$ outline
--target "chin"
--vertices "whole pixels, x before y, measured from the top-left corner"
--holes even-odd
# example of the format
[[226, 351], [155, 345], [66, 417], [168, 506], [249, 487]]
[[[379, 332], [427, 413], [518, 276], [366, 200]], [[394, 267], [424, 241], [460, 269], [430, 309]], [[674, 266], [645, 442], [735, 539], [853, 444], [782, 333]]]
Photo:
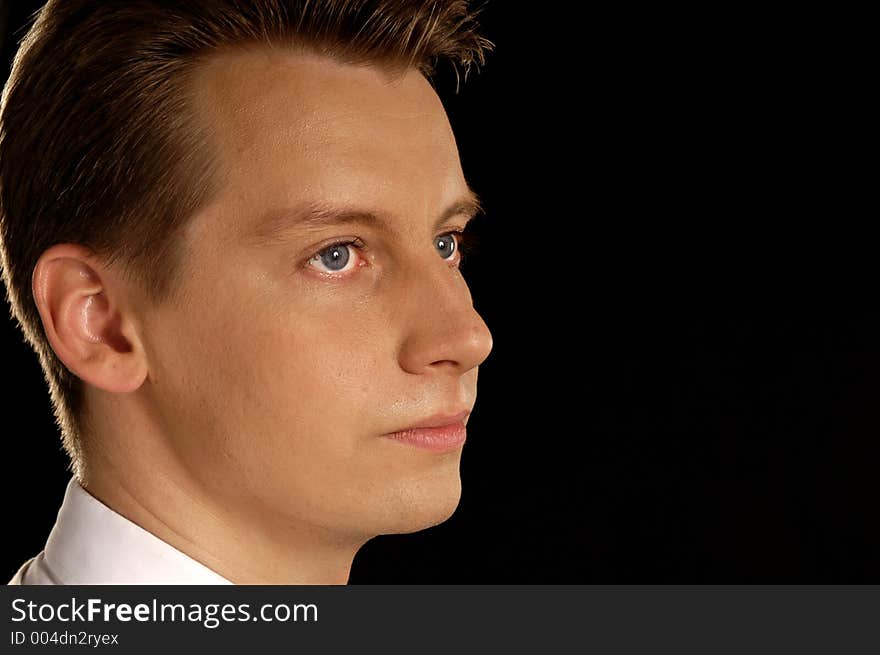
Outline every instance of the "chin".
[[430, 484], [423, 480], [420, 485], [414, 485], [395, 494], [393, 501], [387, 506], [390, 511], [384, 512], [380, 534], [402, 534], [420, 531], [443, 523], [453, 515], [459, 504], [461, 496], [461, 479], [456, 475], [443, 480], [432, 480]]

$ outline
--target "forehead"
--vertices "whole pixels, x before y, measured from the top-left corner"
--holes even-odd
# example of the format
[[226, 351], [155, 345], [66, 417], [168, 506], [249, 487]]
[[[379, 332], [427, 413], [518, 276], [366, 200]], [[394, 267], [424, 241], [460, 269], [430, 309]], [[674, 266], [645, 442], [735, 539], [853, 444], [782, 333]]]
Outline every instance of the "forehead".
[[459, 195], [465, 184], [452, 131], [442, 104], [428, 82], [418, 71], [410, 70], [393, 78], [376, 66], [342, 64], [322, 56], [279, 49], [258, 48], [226, 53], [212, 58], [194, 77], [195, 105], [199, 118], [205, 121], [228, 177], [225, 191], [255, 202], [289, 203], [308, 199], [356, 203], [366, 196], [407, 190], [410, 199], [418, 196], [426, 203], [442, 204], [447, 196]]

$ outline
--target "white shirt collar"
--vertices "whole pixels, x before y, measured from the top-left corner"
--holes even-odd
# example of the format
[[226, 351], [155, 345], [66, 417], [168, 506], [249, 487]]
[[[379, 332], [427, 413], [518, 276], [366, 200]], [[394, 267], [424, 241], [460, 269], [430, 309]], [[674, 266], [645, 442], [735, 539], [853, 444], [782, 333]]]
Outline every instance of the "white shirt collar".
[[68, 484], [62, 505], [43, 552], [24, 564], [10, 583], [79, 585], [98, 584], [173, 584], [196, 585], [231, 584], [231, 582], [111, 509], [91, 495], [73, 477]]

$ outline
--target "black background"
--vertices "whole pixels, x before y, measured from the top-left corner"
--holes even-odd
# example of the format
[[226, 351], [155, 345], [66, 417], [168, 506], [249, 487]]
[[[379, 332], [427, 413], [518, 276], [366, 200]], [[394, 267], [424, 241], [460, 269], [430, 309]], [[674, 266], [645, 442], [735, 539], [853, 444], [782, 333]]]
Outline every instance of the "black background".
[[[559, 9], [572, 3], [524, 3], [493, 1], [483, 13], [484, 34], [497, 45], [486, 66], [454, 95], [450, 75], [437, 80], [459, 143], [465, 173], [487, 208], [480, 249], [465, 270], [478, 308], [494, 334], [494, 352], [481, 367], [477, 402], [462, 460], [463, 498], [453, 519], [418, 534], [377, 537], [354, 560], [351, 583], [878, 583], [879, 579], [876, 464], [879, 456], [880, 318], [871, 294], [873, 244], [867, 224], [878, 211], [858, 198], [868, 179], [868, 167], [856, 166], [846, 148], [858, 149], [861, 84], [831, 61], [828, 32], [801, 32], [798, 16], [671, 14], [669, 9], [597, 11], [574, 16]], [[2, 395], [5, 535], [1, 575], [11, 577], [22, 561], [39, 552], [53, 523], [68, 476], [41, 369], [8, 318], [0, 326], [0, 363], [10, 388]], [[28, 13], [41, 3], [15, 1], [10, 10], [2, 56], [9, 65]]]

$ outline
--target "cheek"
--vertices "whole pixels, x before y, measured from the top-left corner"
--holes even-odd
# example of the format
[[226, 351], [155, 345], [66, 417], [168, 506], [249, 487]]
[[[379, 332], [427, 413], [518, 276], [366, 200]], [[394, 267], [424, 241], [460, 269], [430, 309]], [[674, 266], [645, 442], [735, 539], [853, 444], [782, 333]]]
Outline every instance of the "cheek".
[[185, 340], [192, 350], [178, 354], [191, 370], [189, 387], [201, 397], [192, 400], [221, 416], [224, 423], [236, 425], [242, 433], [262, 431], [265, 439], [272, 443], [270, 432], [291, 436], [293, 431], [314, 434], [319, 425], [330, 421], [348, 432], [360, 425], [369, 429], [372, 425], [367, 412], [375, 409], [378, 400], [387, 389], [389, 366], [395, 362], [389, 355], [387, 323], [337, 301], [333, 306], [296, 303], [283, 307], [277, 302], [252, 303], [246, 311], [239, 310], [240, 303], [225, 311], [217, 302], [213, 310], [192, 314]]
[[230, 339], [237, 352], [225, 362], [217, 362], [220, 393], [226, 399], [215, 408], [219, 417], [216, 431], [224, 435], [223, 458], [228, 480], [235, 480], [253, 496], [258, 496], [270, 505], [315, 518], [332, 514], [337, 506], [346, 506], [353, 489], [378, 485], [391, 471], [381, 469], [383, 462], [374, 460], [370, 445], [387, 422], [376, 417], [389, 395], [388, 361], [379, 354], [382, 348], [378, 333], [364, 327], [373, 323], [334, 314], [325, 320], [312, 311], [305, 320], [267, 321], [252, 320], [232, 331]]

